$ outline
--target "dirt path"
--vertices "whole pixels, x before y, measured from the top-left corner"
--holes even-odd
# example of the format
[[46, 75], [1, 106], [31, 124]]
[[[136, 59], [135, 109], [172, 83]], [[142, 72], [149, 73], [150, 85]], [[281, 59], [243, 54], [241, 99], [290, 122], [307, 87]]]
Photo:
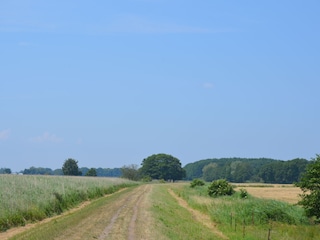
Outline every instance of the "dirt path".
[[148, 199], [151, 189], [151, 185], [145, 185], [138, 188], [135, 192], [131, 192], [131, 194], [125, 198], [120, 200], [116, 205], [118, 205], [117, 211], [114, 212], [109, 223], [100, 235], [98, 239], [127, 239], [131, 240], [138, 239], [149, 239], [150, 232], [148, 230], [147, 225], [152, 220], [147, 211], [147, 205]]
[[173, 189], [168, 189], [169, 193], [178, 201], [179, 205], [183, 207], [189, 211], [191, 213], [195, 220], [196, 220], [208, 228], [212, 230], [211, 231], [222, 239], [230, 239], [226, 236], [225, 236], [222, 232], [217, 229], [216, 225], [212, 221], [209, 216], [205, 214], [190, 207], [186, 201], [175, 194], [172, 190]]
[[[152, 190], [152, 185], [144, 185], [116, 193], [112, 196], [105, 197], [107, 202], [96, 207], [91, 203], [86, 206], [68, 214], [30, 226], [24, 230], [31, 230], [22, 234], [29, 234], [16, 239], [76, 239], [87, 239], [110, 239], [114, 240], [121, 239], [126, 239], [130, 240], [139, 239], [156, 239], [148, 226], [153, 221], [148, 210], [149, 204], [148, 200]], [[8, 239], [21, 232], [24, 228], [20, 228], [0, 235], [0, 239]], [[35, 238], [32, 231], [37, 232]]]

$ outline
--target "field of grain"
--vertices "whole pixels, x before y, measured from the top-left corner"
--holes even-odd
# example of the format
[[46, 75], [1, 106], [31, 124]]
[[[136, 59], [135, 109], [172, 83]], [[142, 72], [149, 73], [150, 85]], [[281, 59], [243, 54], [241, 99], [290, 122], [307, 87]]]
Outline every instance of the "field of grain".
[[287, 202], [292, 204], [296, 204], [300, 199], [299, 194], [303, 193], [302, 192], [301, 189], [291, 184], [235, 184], [236, 187], [235, 190], [244, 189], [251, 195], [255, 197], [269, 199], [277, 200]]

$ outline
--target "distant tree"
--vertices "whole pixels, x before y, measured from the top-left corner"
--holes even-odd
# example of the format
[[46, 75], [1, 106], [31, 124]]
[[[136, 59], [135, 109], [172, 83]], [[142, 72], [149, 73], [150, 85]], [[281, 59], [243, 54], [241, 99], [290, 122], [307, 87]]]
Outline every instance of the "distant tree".
[[0, 170], [0, 174], [11, 174], [12, 173], [10, 168], [1, 168]]
[[300, 187], [303, 192], [300, 196], [301, 196], [301, 201], [300, 199], [299, 204], [303, 206], [306, 212], [307, 216], [311, 217], [313, 216], [315, 217], [317, 222], [320, 222], [320, 155], [316, 155], [316, 159], [312, 159], [311, 163], [307, 165], [306, 170], [306, 171], [302, 176], [300, 182], [296, 183], [296, 186]]
[[150, 156], [143, 160], [142, 165], [141, 163], [142, 166], [139, 171], [142, 177], [150, 176], [153, 179], [158, 179], [171, 180], [173, 181], [181, 179], [185, 177], [185, 171], [181, 166], [180, 160], [170, 155], [161, 153], [162, 154], [155, 154]]
[[121, 168], [122, 176], [120, 177], [126, 178], [130, 180], [136, 181], [139, 180], [139, 176], [138, 165], [134, 164], [130, 164], [132, 165], [127, 165], [126, 167], [126, 165]]
[[80, 172], [81, 170], [82, 176], [86, 176], [86, 175], [89, 170], [90, 169], [86, 167], [83, 167], [79, 168], [79, 170]]
[[112, 168], [114, 169], [106, 168], [98, 168], [96, 169], [97, 173], [97, 176], [112, 177], [120, 177], [122, 175], [121, 170], [121, 168]]
[[97, 173], [95, 168], [91, 168], [86, 172], [85, 176], [97, 176]]
[[28, 169], [24, 169], [24, 171], [22, 173], [25, 175], [52, 175], [53, 173], [52, 169], [48, 168], [38, 167], [36, 167], [33, 166]]
[[65, 159], [64, 165], [63, 163], [62, 170], [64, 175], [77, 176], [81, 175], [82, 174], [80, 170], [79, 172], [78, 163], [79, 162], [75, 160], [71, 158], [70, 158], [66, 160]]
[[57, 169], [53, 170], [53, 175], [63, 175], [63, 173], [62, 169]]
[[209, 163], [208, 165], [204, 166], [202, 171], [203, 173], [203, 179], [208, 182], [210, 182], [214, 180], [215, 179], [219, 179], [220, 177], [218, 176], [219, 174], [218, 164], [216, 163]]
[[251, 173], [253, 172], [252, 168], [250, 164], [246, 162], [240, 162], [242, 163], [238, 164], [233, 175], [233, 180], [234, 182], [243, 183], [247, 181], [251, 178], [253, 174]]

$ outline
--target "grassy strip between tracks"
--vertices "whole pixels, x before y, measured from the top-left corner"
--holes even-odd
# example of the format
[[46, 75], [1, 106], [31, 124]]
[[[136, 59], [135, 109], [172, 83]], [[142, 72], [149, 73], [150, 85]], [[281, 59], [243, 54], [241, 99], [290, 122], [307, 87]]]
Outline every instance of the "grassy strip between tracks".
[[153, 193], [151, 197], [152, 204], [151, 209], [153, 215], [156, 220], [154, 228], [159, 232], [159, 239], [181, 239], [185, 240], [190, 239], [190, 240], [199, 239], [220, 239], [216, 234], [206, 227], [200, 222], [196, 220], [192, 214], [186, 209], [180, 205], [174, 197], [168, 191], [172, 184], [158, 184], [154, 186]]

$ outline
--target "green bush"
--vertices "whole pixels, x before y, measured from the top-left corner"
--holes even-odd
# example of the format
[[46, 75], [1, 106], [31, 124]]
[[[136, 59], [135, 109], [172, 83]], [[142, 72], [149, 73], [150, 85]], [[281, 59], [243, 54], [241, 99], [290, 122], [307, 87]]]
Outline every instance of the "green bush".
[[204, 181], [203, 181], [199, 179], [195, 179], [190, 183], [190, 187], [193, 188], [197, 186], [201, 186], [205, 185]]
[[153, 179], [149, 176], [145, 176], [140, 180], [143, 182], [151, 182], [152, 180]]
[[214, 181], [209, 185], [208, 190], [208, 192], [209, 196], [214, 197], [220, 196], [231, 195], [235, 193], [235, 192], [232, 185], [228, 183], [228, 181], [224, 179], [219, 179]]
[[163, 179], [161, 179], [160, 178], [159, 183], [165, 183], [167, 182]]
[[240, 189], [240, 198], [244, 199], [249, 197], [247, 196], [249, 195], [246, 189]]

